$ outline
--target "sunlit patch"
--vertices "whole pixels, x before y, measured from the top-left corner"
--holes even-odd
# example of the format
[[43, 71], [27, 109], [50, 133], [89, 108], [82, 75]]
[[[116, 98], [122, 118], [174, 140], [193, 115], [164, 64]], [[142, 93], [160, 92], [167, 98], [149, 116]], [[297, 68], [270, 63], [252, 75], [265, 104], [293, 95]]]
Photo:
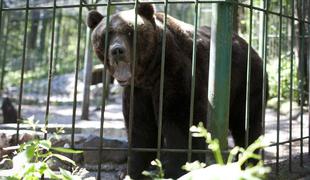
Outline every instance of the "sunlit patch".
[[[119, 17], [126, 22], [133, 25], [135, 24], [135, 14], [134, 10], [126, 10], [128, 11], [124, 11], [119, 14]], [[144, 20], [141, 16], [137, 15], [137, 25], [141, 25], [145, 24]]]

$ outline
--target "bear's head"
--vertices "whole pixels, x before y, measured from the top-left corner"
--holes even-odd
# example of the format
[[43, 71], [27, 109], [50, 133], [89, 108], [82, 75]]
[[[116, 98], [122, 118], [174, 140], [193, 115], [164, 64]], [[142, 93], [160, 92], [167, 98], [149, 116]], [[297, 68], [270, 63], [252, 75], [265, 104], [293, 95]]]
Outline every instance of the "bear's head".
[[[105, 58], [106, 58], [108, 70], [115, 79], [123, 86], [129, 85], [131, 81], [133, 72], [132, 73], [134, 58], [134, 35], [135, 13], [135, 9], [132, 10], [124, 11], [111, 15], [107, 26], [107, 19], [97, 11], [90, 11], [87, 20], [87, 26], [93, 30], [92, 37], [92, 42], [95, 53], [103, 64]], [[142, 86], [140, 87], [150, 86], [152, 80], [148, 78], [150, 69], [154, 69], [157, 59], [160, 49], [159, 43], [161, 42], [160, 31], [163, 31], [156, 23], [154, 6], [150, 4], [140, 4], [137, 9], [137, 28], [136, 54], [135, 77], [134, 76], [135, 86]], [[108, 37], [107, 46], [105, 43], [106, 33], [108, 33]]]

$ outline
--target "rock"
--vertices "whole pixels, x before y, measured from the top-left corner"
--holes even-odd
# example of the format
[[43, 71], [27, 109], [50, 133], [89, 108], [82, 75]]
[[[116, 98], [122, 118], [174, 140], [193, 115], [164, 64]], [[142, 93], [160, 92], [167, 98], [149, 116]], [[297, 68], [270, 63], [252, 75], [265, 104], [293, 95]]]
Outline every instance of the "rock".
[[16, 136], [17, 136], [16, 134], [12, 135], [12, 136], [10, 140], [10, 144], [11, 146], [13, 145], [22, 144], [29, 141], [36, 139], [34, 138], [39, 138], [39, 136], [37, 135], [25, 133], [24, 134], [20, 134], [19, 136], [19, 140], [20, 141], [16, 142]]
[[[124, 163], [127, 161], [127, 151], [117, 150], [102, 150], [101, 162], [104, 163], [110, 162], [119, 164]], [[126, 148], [128, 147], [127, 142], [117, 140], [102, 138], [103, 143], [103, 147], [116, 148]], [[98, 157], [99, 152], [97, 150], [93, 151], [84, 151], [83, 153], [84, 159], [84, 163], [87, 164], [97, 164], [99, 159], [98, 160], [99, 155]], [[98, 137], [90, 136], [83, 145], [83, 148], [91, 148], [98, 149], [100, 145], [100, 138]]]
[[[55, 171], [59, 171], [59, 167], [60, 168], [70, 171], [68, 170], [71, 170], [71, 164], [64, 162], [56, 158], [52, 158], [48, 160], [47, 163], [50, 168]], [[68, 158], [70, 158], [69, 156]]]
[[34, 138], [38, 138], [36, 136], [31, 134], [25, 133], [26, 134], [22, 134], [19, 141], [20, 143], [20, 144], [36, 139]]
[[101, 175], [100, 178], [96, 178], [98, 174], [96, 171], [88, 171], [87, 169], [83, 168], [79, 168], [73, 171], [73, 175], [76, 175], [80, 177], [81, 179], [86, 180], [94, 180], [98, 179], [107, 180], [120, 180], [120, 172], [118, 171], [108, 172], [110, 171], [101, 171]]
[[13, 164], [12, 160], [8, 159], [3, 159], [0, 163], [0, 168], [1, 170], [12, 169], [13, 168]]
[[8, 152], [2, 149], [9, 146], [10, 146], [9, 141], [9, 139], [5, 133], [1, 133], [0, 136], [0, 157], [1, 159], [4, 155], [8, 154]]

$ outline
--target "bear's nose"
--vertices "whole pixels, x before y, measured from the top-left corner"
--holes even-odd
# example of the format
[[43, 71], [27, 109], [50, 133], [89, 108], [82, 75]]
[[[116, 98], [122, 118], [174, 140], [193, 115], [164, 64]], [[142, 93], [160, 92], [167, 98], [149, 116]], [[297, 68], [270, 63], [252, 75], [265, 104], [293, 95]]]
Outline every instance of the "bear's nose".
[[124, 47], [120, 46], [115, 46], [111, 48], [111, 54], [113, 57], [117, 57], [116, 58], [121, 56], [124, 55], [125, 51]]

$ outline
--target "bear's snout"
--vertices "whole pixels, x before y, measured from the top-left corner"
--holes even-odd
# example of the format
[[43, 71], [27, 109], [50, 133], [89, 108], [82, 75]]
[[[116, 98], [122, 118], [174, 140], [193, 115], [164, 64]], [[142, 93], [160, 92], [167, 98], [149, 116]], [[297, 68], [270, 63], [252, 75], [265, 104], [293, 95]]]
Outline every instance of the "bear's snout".
[[113, 45], [115, 46], [111, 47], [111, 54], [114, 59], [118, 59], [124, 56], [125, 52], [125, 47], [124, 47], [120, 45]]

